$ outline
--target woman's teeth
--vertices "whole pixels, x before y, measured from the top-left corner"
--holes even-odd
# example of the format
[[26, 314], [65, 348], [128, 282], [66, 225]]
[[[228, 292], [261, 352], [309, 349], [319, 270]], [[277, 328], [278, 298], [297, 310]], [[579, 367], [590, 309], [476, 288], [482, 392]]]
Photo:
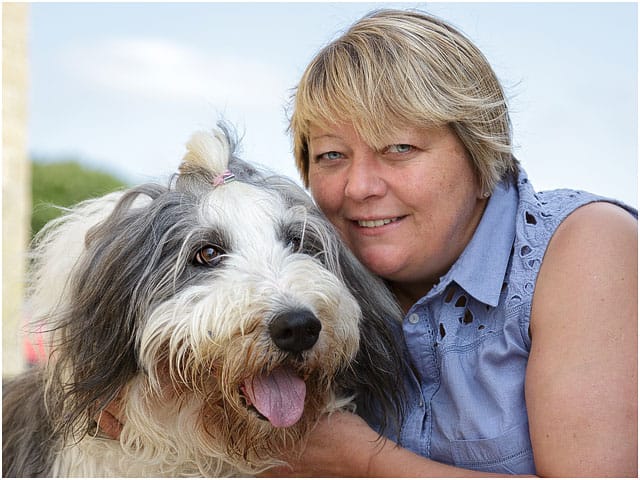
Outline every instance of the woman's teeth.
[[358, 220], [357, 224], [361, 227], [369, 228], [380, 227], [387, 224], [391, 223], [397, 220], [397, 216], [396, 218], [387, 219], [371, 220]]

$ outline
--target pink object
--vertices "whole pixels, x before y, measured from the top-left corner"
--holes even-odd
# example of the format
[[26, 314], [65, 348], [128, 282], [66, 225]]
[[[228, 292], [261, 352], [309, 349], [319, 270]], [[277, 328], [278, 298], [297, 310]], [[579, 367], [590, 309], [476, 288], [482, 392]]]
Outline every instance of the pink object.
[[217, 186], [225, 184], [235, 180], [235, 175], [227, 169], [226, 171], [219, 175], [215, 177], [214, 176], [213, 182], [212, 182], [214, 186]]

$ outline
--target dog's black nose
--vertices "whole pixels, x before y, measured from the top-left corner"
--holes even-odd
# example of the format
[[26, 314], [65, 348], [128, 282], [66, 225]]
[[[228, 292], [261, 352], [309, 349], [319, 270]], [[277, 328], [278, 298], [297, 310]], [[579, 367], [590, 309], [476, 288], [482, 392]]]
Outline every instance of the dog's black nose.
[[294, 353], [298, 353], [310, 349], [317, 341], [322, 327], [321, 323], [312, 312], [305, 310], [295, 310], [282, 313], [274, 317], [269, 326], [269, 333], [274, 342], [280, 349]]

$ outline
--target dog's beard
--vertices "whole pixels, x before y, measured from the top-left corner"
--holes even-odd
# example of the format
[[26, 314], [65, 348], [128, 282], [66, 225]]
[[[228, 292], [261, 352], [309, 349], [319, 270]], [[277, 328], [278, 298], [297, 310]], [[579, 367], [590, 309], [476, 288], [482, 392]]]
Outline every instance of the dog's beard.
[[[203, 363], [201, 359], [183, 358], [179, 368], [170, 367], [169, 359], [157, 364], [147, 379], [136, 379], [128, 390], [125, 414], [127, 420], [122, 440], [130, 453], [145, 457], [151, 462], [154, 457], [166, 461], [170, 459], [199, 458], [208, 463], [200, 466], [204, 473], [221, 472], [226, 464], [248, 475], [277, 464], [283, 459], [299, 452], [307, 435], [323, 413], [345, 407], [350, 399], [334, 397], [338, 387], [334, 382], [344, 364], [340, 361], [333, 367], [327, 363], [324, 368], [300, 361], [286, 360], [275, 354], [270, 366], [261, 355], [251, 360], [249, 341], [246, 337], [238, 337], [225, 346], [226, 358], [212, 358]], [[304, 385], [304, 396], [300, 390], [300, 384]], [[285, 417], [287, 426], [280, 424]], [[217, 463], [207, 459], [219, 459]]]

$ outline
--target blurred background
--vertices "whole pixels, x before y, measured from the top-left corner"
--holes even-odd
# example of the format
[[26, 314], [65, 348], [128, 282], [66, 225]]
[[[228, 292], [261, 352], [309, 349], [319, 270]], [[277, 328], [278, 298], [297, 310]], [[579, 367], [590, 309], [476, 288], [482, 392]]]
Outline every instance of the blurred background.
[[297, 179], [287, 129], [289, 99], [300, 75], [315, 52], [365, 13], [377, 8], [416, 8], [446, 19], [470, 37], [488, 57], [508, 93], [517, 155], [537, 190], [572, 187], [614, 197], [637, 207], [638, 118], [637, 75], [638, 44], [637, 3], [338, 3], [47, 3], [19, 4], [3, 3], [3, 373], [10, 374], [25, 367], [24, 344], [18, 335], [26, 315], [23, 306], [25, 255], [30, 236], [59, 211], [46, 204], [66, 205], [126, 185], [150, 180], [166, 182], [179, 163], [187, 139], [195, 130], [211, 128], [221, 116], [233, 124], [243, 138], [240, 156]]

